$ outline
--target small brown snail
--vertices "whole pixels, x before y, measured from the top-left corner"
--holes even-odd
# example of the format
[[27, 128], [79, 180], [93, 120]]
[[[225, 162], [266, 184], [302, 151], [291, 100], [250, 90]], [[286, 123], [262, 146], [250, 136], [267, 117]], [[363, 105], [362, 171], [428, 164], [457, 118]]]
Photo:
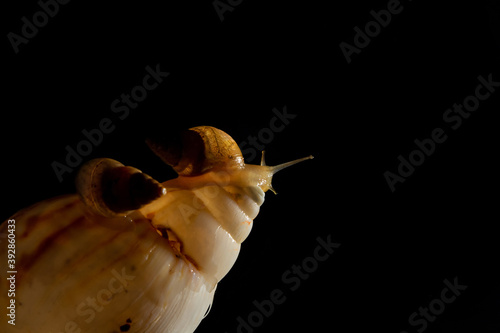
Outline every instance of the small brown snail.
[[[15, 221], [16, 248], [15, 275], [15, 326], [2, 319], [0, 326], [2, 332], [105, 332], [193, 332], [203, 318], [212, 301], [217, 284], [228, 272], [238, 256], [241, 244], [247, 237], [264, 199], [264, 192], [272, 189], [271, 182], [273, 174], [290, 165], [312, 158], [311, 156], [276, 166], [266, 166], [263, 159], [261, 165], [246, 165], [240, 150], [232, 138], [222, 131], [207, 125], [186, 130], [179, 142], [170, 145], [156, 141], [147, 141], [152, 150], [178, 173], [178, 178], [160, 183], [138, 170], [110, 159], [92, 160], [80, 169], [76, 182], [78, 195], [67, 195], [40, 202], [15, 214], [9, 221]], [[12, 298], [8, 296], [9, 282], [1, 281], [0, 286], [0, 301], [5, 310]], [[7, 240], [1, 239], [0, 253], [3, 259], [7, 256]], [[0, 226], [0, 233], [8, 233], [8, 222]]]

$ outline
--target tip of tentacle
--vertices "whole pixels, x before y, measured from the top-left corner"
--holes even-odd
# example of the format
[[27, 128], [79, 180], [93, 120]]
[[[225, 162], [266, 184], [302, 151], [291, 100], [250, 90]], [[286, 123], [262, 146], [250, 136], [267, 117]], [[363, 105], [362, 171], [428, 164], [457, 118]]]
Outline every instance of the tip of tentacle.
[[312, 159], [315, 157], [312, 155], [310, 155], [308, 156], [291, 161], [274, 166], [272, 166], [270, 167], [273, 174], [278, 172], [279, 171], [288, 167], [307, 160]]
[[261, 164], [259, 165], [268, 167], [269, 173], [269, 180], [266, 185], [268, 190], [270, 190], [276, 195], [277, 193], [274, 188], [273, 188], [270, 180], [274, 174], [283, 169], [301, 162], [307, 160], [315, 158], [313, 157], [315, 156], [311, 155], [291, 161], [274, 166], [267, 166], [266, 162], [265, 161], [265, 151], [262, 151]]

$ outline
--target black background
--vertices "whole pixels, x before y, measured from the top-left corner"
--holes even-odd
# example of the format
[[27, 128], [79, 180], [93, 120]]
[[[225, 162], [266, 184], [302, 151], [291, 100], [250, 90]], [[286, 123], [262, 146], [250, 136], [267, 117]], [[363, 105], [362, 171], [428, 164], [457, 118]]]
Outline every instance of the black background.
[[[362, 29], [372, 18], [369, 11], [386, 9], [388, 1], [293, 2], [244, 0], [220, 20], [212, 1], [186, 2], [122, 2], [108, 3], [73, 1], [60, 7], [59, 13], [15, 54], [6, 34], [20, 33], [23, 15], [30, 19], [40, 9], [35, 0], [3, 4], [3, 82], [1, 148], [2, 221], [20, 209], [48, 197], [73, 192], [74, 171], [59, 182], [50, 163], [64, 161], [66, 144], [74, 147], [83, 137], [80, 131], [94, 129], [102, 118], [111, 118], [116, 127], [84, 160], [106, 156], [136, 167], [162, 181], [176, 176], [143, 143], [151, 133], [168, 133], [199, 125], [213, 125], [227, 132], [239, 143], [269, 126], [274, 107], [297, 116], [265, 146], [269, 165], [313, 154], [315, 159], [279, 173], [273, 182], [278, 195], [269, 194], [233, 269], [219, 284], [211, 312], [195, 332], [236, 332], [238, 316], [246, 318], [255, 308], [252, 302], [266, 300], [273, 289], [282, 289], [287, 299], [254, 331], [263, 332], [298, 330], [341, 332], [417, 332], [407, 321], [411, 314], [440, 296], [444, 278], [469, 286], [424, 332], [500, 332], [500, 307], [498, 223], [498, 134], [499, 88], [455, 131], [441, 119], [446, 110], [474, 93], [480, 75], [500, 82], [500, 15], [497, 1], [452, 2], [404, 1], [402, 13], [393, 16], [391, 22], [348, 64], [339, 46], [341, 42], [353, 43], [355, 25]], [[386, 171], [397, 172], [399, 154], [407, 157], [416, 147], [413, 141], [426, 139], [437, 126], [445, 129], [448, 139], [392, 193], [383, 176]], [[146, 66], [156, 67], [171, 74], [124, 121], [110, 110], [111, 102], [142, 82]], [[281, 277], [292, 266], [313, 255], [317, 237], [343, 244], [293, 292]]]

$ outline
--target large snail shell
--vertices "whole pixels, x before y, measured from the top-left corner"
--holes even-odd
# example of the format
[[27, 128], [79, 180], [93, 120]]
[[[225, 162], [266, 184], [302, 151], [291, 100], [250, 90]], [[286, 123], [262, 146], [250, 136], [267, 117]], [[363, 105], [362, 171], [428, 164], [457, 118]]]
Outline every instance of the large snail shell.
[[[17, 248], [16, 257], [16, 326], [11, 326], [5, 319], [0, 322], [0, 332], [38, 333], [43, 332], [122, 332], [121, 327], [129, 332], [193, 332], [201, 320], [212, 301], [215, 287], [190, 262], [178, 257], [167, 241], [158, 234], [149, 221], [138, 215], [123, 218], [122, 228], [110, 228], [101, 222], [88, 218], [84, 205], [77, 195], [70, 195], [41, 202], [12, 216], [16, 223]], [[3, 280], [0, 286], [0, 300], [2, 305], [7, 304], [7, 285]], [[6, 258], [7, 243], [1, 239], [0, 258]], [[6, 222], [0, 228], [0, 232], [7, 233]]]

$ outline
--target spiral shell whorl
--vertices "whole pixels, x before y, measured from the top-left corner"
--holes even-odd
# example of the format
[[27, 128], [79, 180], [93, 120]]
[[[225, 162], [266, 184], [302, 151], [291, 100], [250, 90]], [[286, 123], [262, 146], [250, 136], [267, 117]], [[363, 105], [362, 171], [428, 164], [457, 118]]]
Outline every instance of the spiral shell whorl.
[[78, 174], [76, 180], [76, 185], [77, 191], [87, 208], [97, 215], [107, 217], [123, 216], [164, 195], [166, 191], [160, 183], [133, 167], [125, 166], [119, 162], [112, 159], [104, 158], [92, 160], [83, 165]]
[[157, 155], [166, 163], [171, 166], [180, 176], [196, 176], [212, 170], [242, 168], [244, 165], [243, 156], [236, 142], [225, 132], [216, 128], [208, 126], [198, 126], [183, 132], [180, 137], [171, 138], [167, 140], [163, 139], [150, 139], [146, 142], [156, 155]]
[[194, 264], [207, 281], [219, 282], [226, 275], [233, 265], [239, 253], [241, 244], [248, 236], [253, 226], [253, 220], [257, 215], [264, 198], [264, 192], [257, 186], [250, 188], [242, 188], [229, 185], [223, 186], [215, 184], [189, 190], [183, 189], [169, 190], [167, 195], [144, 207], [140, 210], [143, 215], [149, 219], [154, 227], [160, 230], [168, 230], [168, 237], [173, 234], [178, 245], [179, 255]]

